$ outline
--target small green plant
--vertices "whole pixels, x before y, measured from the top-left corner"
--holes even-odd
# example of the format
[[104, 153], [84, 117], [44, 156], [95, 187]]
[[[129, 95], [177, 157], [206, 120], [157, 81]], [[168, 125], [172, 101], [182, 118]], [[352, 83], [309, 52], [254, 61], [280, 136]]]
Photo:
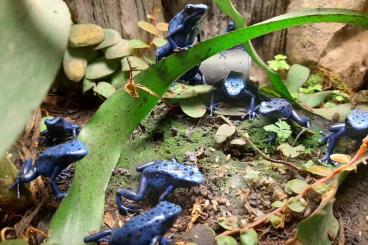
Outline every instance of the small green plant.
[[322, 91], [323, 87], [322, 85], [323, 79], [320, 75], [316, 74], [312, 74], [303, 86], [302, 88], [299, 88], [299, 92], [306, 94], [309, 94], [317, 92]]
[[274, 55], [274, 60], [267, 61], [268, 66], [271, 70], [276, 71], [284, 71], [289, 69], [290, 67], [286, 60], [287, 58], [287, 56], [279, 54], [275, 56]]
[[273, 132], [277, 134], [277, 138], [279, 142], [284, 142], [290, 137], [292, 133], [290, 125], [287, 122], [280, 120], [276, 122], [276, 123], [264, 126], [263, 128], [268, 132]]

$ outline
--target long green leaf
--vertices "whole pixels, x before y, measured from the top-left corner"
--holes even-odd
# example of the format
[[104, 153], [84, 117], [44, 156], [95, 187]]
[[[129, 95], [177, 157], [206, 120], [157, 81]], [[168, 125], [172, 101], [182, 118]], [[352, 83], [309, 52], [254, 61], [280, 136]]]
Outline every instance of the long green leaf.
[[[258, 54], [254, 48], [250, 40], [242, 44], [244, 48], [249, 55], [258, 66], [266, 72], [268, 76], [275, 91], [291, 101], [294, 101], [294, 99], [283, 82], [279, 74], [270, 69], [266, 63], [262, 59]], [[225, 14], [229, 16], [233, 21], [237, 29], [244, 27], [246, 27], [246, 20], [236, 9], [230, 0], [214, 0], [219, 9]]]
[[[77, 171], [67, 197], [62, 203], [54, 216], [50, 225], [51, 233], [48, 244], [83, 244], [82, 238], [92, 231], [99, 230], [104, 210], [104, 194], [111, 174], [119, 158], [124, 143], [139, 123], [157, 103], [158, 99], [139, 90], [140, 97], [136, 100], [128, 96], [125, 91], [118, 91], [109, 98], [100, 108], [81, 132], [79, 139], [86, 144], [89, 150], [89, 155], [77, 164]], [[278, 18], [245, 28], [204, 41], [196, 45], [187, 51], [178, 53], [169, 57], [138, 74], [134, 80], [138, 83], [143, 85], [160, 95], [164, 93], [170, 85], [172, 81], [178, 78], [192, 67], [215, 54], [245, 42], [259, 36], [286, 28], [309, 23], [324, 22], [339, 22], [353, 24], [368, 28], [368, 19], [366, 15], [352, 11], [330, 10], [305, 11], [284, 15]]]
[[13, 143], [17, 136], [22, 130], [27, 120], [30, 118], [32, 110], [37, 108], [52, 83], [59, 68], [67, 43], [71, 22], [70, 13], [65, 3], [61, 0], [0, 0], [0, 46], [2, 49], [0, 53], [0, 89], [1, 93], [0, 106], [1, 119], [0, 124], [0, 156]]

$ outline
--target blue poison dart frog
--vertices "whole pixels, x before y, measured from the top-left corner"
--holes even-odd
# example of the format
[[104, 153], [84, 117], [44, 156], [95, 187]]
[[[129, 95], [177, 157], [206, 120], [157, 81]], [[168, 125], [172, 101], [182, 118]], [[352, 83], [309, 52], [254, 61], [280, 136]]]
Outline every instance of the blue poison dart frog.
[[[277, 99], [279, 98], [275, 99], [272, 99], [268, 101], [264, 101], [259, 105], [255, 108], [256, 113], [258, 113], [261, 115], [271, 119], [272, 120], [284, 119], [293, 121], [300, 125], [300, 126], [309, 128], [310, 126], [310, 122], [309, 118], [302, 116], [298, 115], [296, 111], [294, 110], [292, 106], [287, 100], [283, 99]], [[270, 145], [276, 138], [277, 136], [274, 132], [271, 136], [270, 141]]]
[[136, 168], [137, 172], [142, 172], [140, 182], [136, 193], [125, 189], [118, 189], [116, 195], [116, 203], [120, 214], [126, 214], [130, 211], [133, 212], [137, 210], [124, 206], [122, 202], [122, 197], [126, 198], [130, 200], [139, 201], [143, 199], [150, 188], [161, 194], [159, 201], [165, 200], [166, 197], [176, 188], [189, 188], [204, 183], [204, 178], [197, 167], [189, 166], [178, 163], [176, 160], [157, 160], [138, 167]]
[[99, 243], [102, 242], [108, 242], [109, 245], [156, 245], [154, 244], [168, 245], [171, 241], [162, 236], [173, 226], [181, 212], [181, 207], [175, 204], [165, 201], [160, 201], [155, 207], [148, 211], [132, 218], [122, 227], [114, 230], [106, 230], [93, 235], [88, 236], [84, 238], [84, 243], [95, 242]]
[[70, 122], [66, 121], [64, 118], [60, 117], [56, 117], [54, 118], [45, 120], [46, 129], [41, 132], [41, 136], [44, 136], [49, 143], [53, 142], [54, 141], [61, 141], [71, 136], [75, 139], [78, 134], [80, 130], [79, 126]]
[[[171, 19], [169, 23], [168, 33], [167, 37], [168, 43], [158, 49], [156, 54], [157, 62], [175, 52], [186, 50], [192, 46], [197, 37], [199, 43], [201, 40], [200, 36], [201, 26], [208, 8], [208, 6], [204, 4], [187, 4], [184, 8]], [[199, 64], [190, 70], [179, 79], [185, 81], [191, 84], [205, 83], [204, 77], [199, 68]]]
[[331, 126], [329, 128], [330, 133], [320, 139], [321, 144], [327, 143], [327, 149], [326, 154], [324, 158], [320, 159], [320, 162], [325, 165], [329, 163], [336, 165], [330, 158], [330, 154], [331, 155], [336, 145], [337, 140], [342, 136], [348, 136], [348, 137], [359, 141], [363, 139], [364, 137], [368, 135], [368, 112], [360, 110], [354, 110], [348, 114], [346, 118], [344, 123], [338, 123]]
[[241, 103], [245, 107], [249, 107], [247, 114], [252, 120], [256, 115], [255, 109], [256, 107], [256, 99], [257, 87], [244, 79], [243, 74], [235, 71], [231, 71], [225, 79], [221, 80], [214, 85], [216, 89], [214, 90], [211, 101], [210, 108], [210, 115], [212, 116], [215, 109], [218, 103], [216, 102], [221, 101], [231, 103]]
[[62, 170], [66, 168], [71, 164], [78, 161], [86, 156], [88, 152], [86, 148], [80, 141], [76, 140], [72, 140], [65, 143], [54, 146], [47, 149], [38, 155], [34, 165], [32, 165], [32, 159], [27, 159], [24, 163], [20, 171], [17, 176], [16, 181], [10, 188], [17, 188], [19, 198], [19, 187], [23, 185], [24, 183], [28, 183], [35, 179], [39, 176], [49, 177], [49, 180], [53, 194], [54, 194], [55, 198], [59, 200], [63, 198], [66, 194], [61, 192], [58, 188], [56, 182], [56, 178]]

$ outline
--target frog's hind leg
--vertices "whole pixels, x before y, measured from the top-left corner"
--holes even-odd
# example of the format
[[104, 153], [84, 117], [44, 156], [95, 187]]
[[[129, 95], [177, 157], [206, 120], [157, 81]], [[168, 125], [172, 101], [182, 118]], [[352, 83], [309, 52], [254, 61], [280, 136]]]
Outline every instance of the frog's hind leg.
[[213, 113], [214, 111], [217, 107], [219, 103], [216, 103], [215, 100], [215, 94], [213, 91], [210, 104], [209, 108], [210, 112], [210, 116], [213, 116]]
[[336, 128], [332, 128], [338, 130], [336, 133], [332, 134], [329, 134], [327, 140], [327, 147], [326, 154], [324, 158], [320, 159], [320, 161], [323, 165], [327, 165], [329, 163], [333, 163], [331, 164], [336, 165], [335, 163], [331, 161], [330, 156], [334, 149], [336, 145], [337, 140], [345, 133], [345, 128], [344, 126], [339, 128], [339, 130]]
[[106, 230], [93, 235], [88, 236], [84, 237], [83, 241], [86, 243], [95, 242], [99, 243], [102, 242], [107, 241], [109, 235], [110, 236], [112, 234], [112, 230], [110, 229], [108, 230]]
[[148, 188], [148, 184], [147, 180], [145, 176], [142, 176], [140, 180], [138, 188], [136, 192], [136, 193], [126, 189], [118, 189], [116, 193], [115, 201], [118, 208], [119, 212], [121, 215], [125, 215], [129, 212], [137, 212], [138, 210], [125, 206], [122, 202], [122, 197], [124, 197], [130, 200], [137, 201], [141, 201], [144, 197], [147, 192]]
[[173, 185], [171, 185], [167, 187], [163, 194], [161, 194], [160, 198], [159, 196], [159, 201], [161, 201], [165, 200], [168, 195], [172, 193], [175, 188]]
[[318, 141], [322, 144], [326, 143], [329, 138], [331, 137], [341, 129], [344, 128], [345, 124], [343, 123], [337, 123], [339, 124], [335, 124], [329, 127], [329, 129], [330, 133], [329, 133]]
[[24, 183], [28, 183], [38, 177], [38, 175], [36, 169], [37, 168], [32, 168], [32, 161], [31, 159], [27, 159], [24, 163], [16, 178], [16, 180], [14, 184], [10, 186], [10, 189], [12, 189], [16, 188], [17, 190], [17, 197], [19, 200], [20, 196], [20, 186]]

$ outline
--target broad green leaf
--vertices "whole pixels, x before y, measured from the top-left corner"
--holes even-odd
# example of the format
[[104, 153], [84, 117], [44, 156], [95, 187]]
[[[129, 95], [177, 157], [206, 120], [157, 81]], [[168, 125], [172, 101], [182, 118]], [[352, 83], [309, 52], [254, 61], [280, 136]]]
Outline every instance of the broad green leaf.
[[189, 99], [179, 101], [179, 104], [183, 112], [187, 115], [193, 118], [199, 118], [206, 114], [206, 107], [200, 98], [187, 98]]
[[185, 99], [195, 97], [199, 95], [207, 94], [212, 91], [215, 87], [208, 85], [195, 85], [195, 86], [178, 83], [174, 83], [164, 95], [163, 98], [166, 99]]
[[134, 49], [134, 48], [136, 49], [147, 48], [150, 46], [143, 41], [139, 39], [132, 39], [128, 41], [128, 47]]
[[303, 212], [305, 210], [306, 206], [307, 205], [303, 202], [302, 202], [300, 198], [298, 199], [294, 199], [289, 203], [288, 204], [288, 208], [293, 211], [299, 213]]
[[281, 151], [283, 155], [287, 157], [294, 158], [298, 156], [305, 151], [305, 147], [303, 145], [299, 145], [295, 147], [290, 146], [288, 143], [281, 143], [277, 148], [277, 150]]
[[116, 89], [122, 88], [125, 83], [127, 80], [129, 76], [129, 75], [122, 71], [118, 71], [112, 75], [111, 82], [112, 86]]
[[120, 33], [115, 30], [111, 29], [103, 29], [104, 33], [104, 38], [103, 42], [102, 42], [94, 48], [97, 50], [105, 48], [112, 46], [116, 44], [122, 39]]
[[156, 47], [160, 47], [166, 45], [167, 43], [167, 41], [166, 40], [162, 38], [157, 37], [153, 39], [152, 42]]
[[227, 124], [222, 124], [218, 129], [216, 132], [215, 137], [215, 142], [217, 143], [221, 143], [225, 142], [227, 138], [231, 136], [235, 133], [236, 129], [234, 126], [231, 126]]
[[228, 236], [221, 236], [216, 239], [216, 244], [219, 245], [236, 245], [238, 244], [235, 238]]
[[295, 237], [292, 243], [289, 243], [295, 245], [300, 244], [304, 244], [325, 245], [332, 244], [332, 242], [337, 235], [339, 228], [339, 224], [333, 213], [333, 202], [328, 203], [323, 209], [307, 218], [301, 222], [298, 226], [297, 232]]
[[308, 186], [308, 185], [305, 180], [298, 179], [294, 179], [289, 181], [288, 181], [286, 185], [286, 188], [296, 194], [298, 194], [304, 191]]
[[86, 78], [92, 80], [102, 78], [107, 76], [115, 72], [119, 67], [119, 62], [115, 60], [106, 60], [102, 58], [101, 58], [96, 61], [88, 65], [86, 74]]
[[240, 239], [241, 245], [257, 245], [258, 243], [258, 237], [257, 232], [253, 229], [249, 229], [244, 233], [240, 235]]
[[220, 218], [218, 222], [219, 225], [223, 228], [227, 230], [232, 230], [238, 228], [238, 222], [237, 218], [233, 216], [233, 217], [224, 218]]
[[104, 82], [99, 82], [93, 89], [94, 92], [106, 98], [110, 97], [115, 91], [115, 89], [110, 83]]
[[154, 35], [158, 35], [158, 31], [156, 27], [152, 24], [145, 21], [139, 21], [138, 24], [139, 27], [144, 30]]
[[[82, 238], [90, 232], [100, 230], [104, 208], [104, 194], [112, 172], [120, 156], [122, 146], [140, 122], [150, 111], [159, 99], [138, 89], [139, 99], [133, 99], [123, 90], [119, 90], [110, 97], [99, 109], [83, 129], [78, 138], [88, 147], [89, 155], [76, 164], [76, 172], [67, 196], [61, 203], [50, 224], [50, 235], [47, 244], [61, 244], [80, 245], [84, 244]], [[340, 22], [354, 24], [364, 27], [368, 27], [368, 19], [366, 15], [351, 11], [323, 9], [315, 11], [303, 11], [295, 13], [289, 13], [272, 20], [260, 23], [250, 27], [237, 30], [199, 43], [187, 51], [174, 54], [166, 58], [134, 77], [136, 82], [150, 89], [160, 96], [167, 90], [171, 83], [200, 62], [218, 53], [262, 35], [290, 27], [304, 24], [320, 22]]]
[[283, 219], [278, 216], [274, 215], [272, 215], [269, 219], [270, 222], [274, 228], [279, 229], [277, 228], [282, 228], [284, 227], [284, 223]]
[[88, 91], [96, 86], [96, 83], [91, 80], [90, 80], [86, 78], [84, 78], [83, 81], [83, 93], [87, 92]]
[[290, 137], [292, 133], [290, 125], [285, 121], [280, 120], [274, 124], [267, 125], [263, 127], [265, 131], [270, 132], [276, 133], [278, 141], [282, 142], [286, 140]]
[[128, 58], [131, 66], [131, 67], [137, 70], [144, 70], [148, 68], [149, 67], [148, 65], [143, 59], [136, 56], [126, 56], [128, 57], [124, 57], [121, 62], [122, 66], [122, 71], [130, 71], [130, 70], [129, 64], [127, 60]]
[[331, 95], [335, 92], [331, 91], [320, 91], [322, 92], [318, 92], [309, 94], [299, 93], [297, 97], [297, 101], [298, 100], [300, 104], [305, 105], [312, 108], [318, 106], [323, 102]]
[[17, 136], [21, 133], [26, 122], [31, 116], [31, 114], [39, 105], [46, 94], [56, 75], [60, 67], [67, 43], [70, 30], [71, 20], [69, 11], [63, 0], [40, 0], [36, 1], [30, 0], [2, 0], [0, 3], [0, 46], [2, 49], [0, 56], [0, 85], [1, 97], [0, 110], [1, 114], [0, 131], [0, 156], [13, 143]]
[[310, 69], [307, 67], [297, 64], [293, 64], [290, 68], [287, 74], [287, 79], [285, 83], [286, 86], [291, 93], [297, 93], [299, 90], [308, 79], [310, 74]]
[[273, 208], [278, 208], [284, 206], [284, 202], [277, 200], [279, 201], [276, 201], [271, 204]]
[[[279, 74], [270, 69], [266, 63], [262, 59], [258, 54], [254, 48], [250, 40], [242, 44], [247, 52], [252, 58], [255, 63], [262, 69], [266, 72], [268, 76], [275, 91], [291, 101], [294, 101], [294, 99], [284, 84]], [[217, 6], [223, 13], [227, 15], [232, 19], [234, 23], [236, 28], [241, 28], [246, 26], [246, 20], [235, 8], [230, 0], [214, 0]]]
[[119, 42], [112, 46], [107, 48], [105, 51], [105, 58], [108, 59], [112, 59], [121, 58], [132, 54], [133, 50], [133, 49], [128, 46], [128, 40], [122, 39]]

